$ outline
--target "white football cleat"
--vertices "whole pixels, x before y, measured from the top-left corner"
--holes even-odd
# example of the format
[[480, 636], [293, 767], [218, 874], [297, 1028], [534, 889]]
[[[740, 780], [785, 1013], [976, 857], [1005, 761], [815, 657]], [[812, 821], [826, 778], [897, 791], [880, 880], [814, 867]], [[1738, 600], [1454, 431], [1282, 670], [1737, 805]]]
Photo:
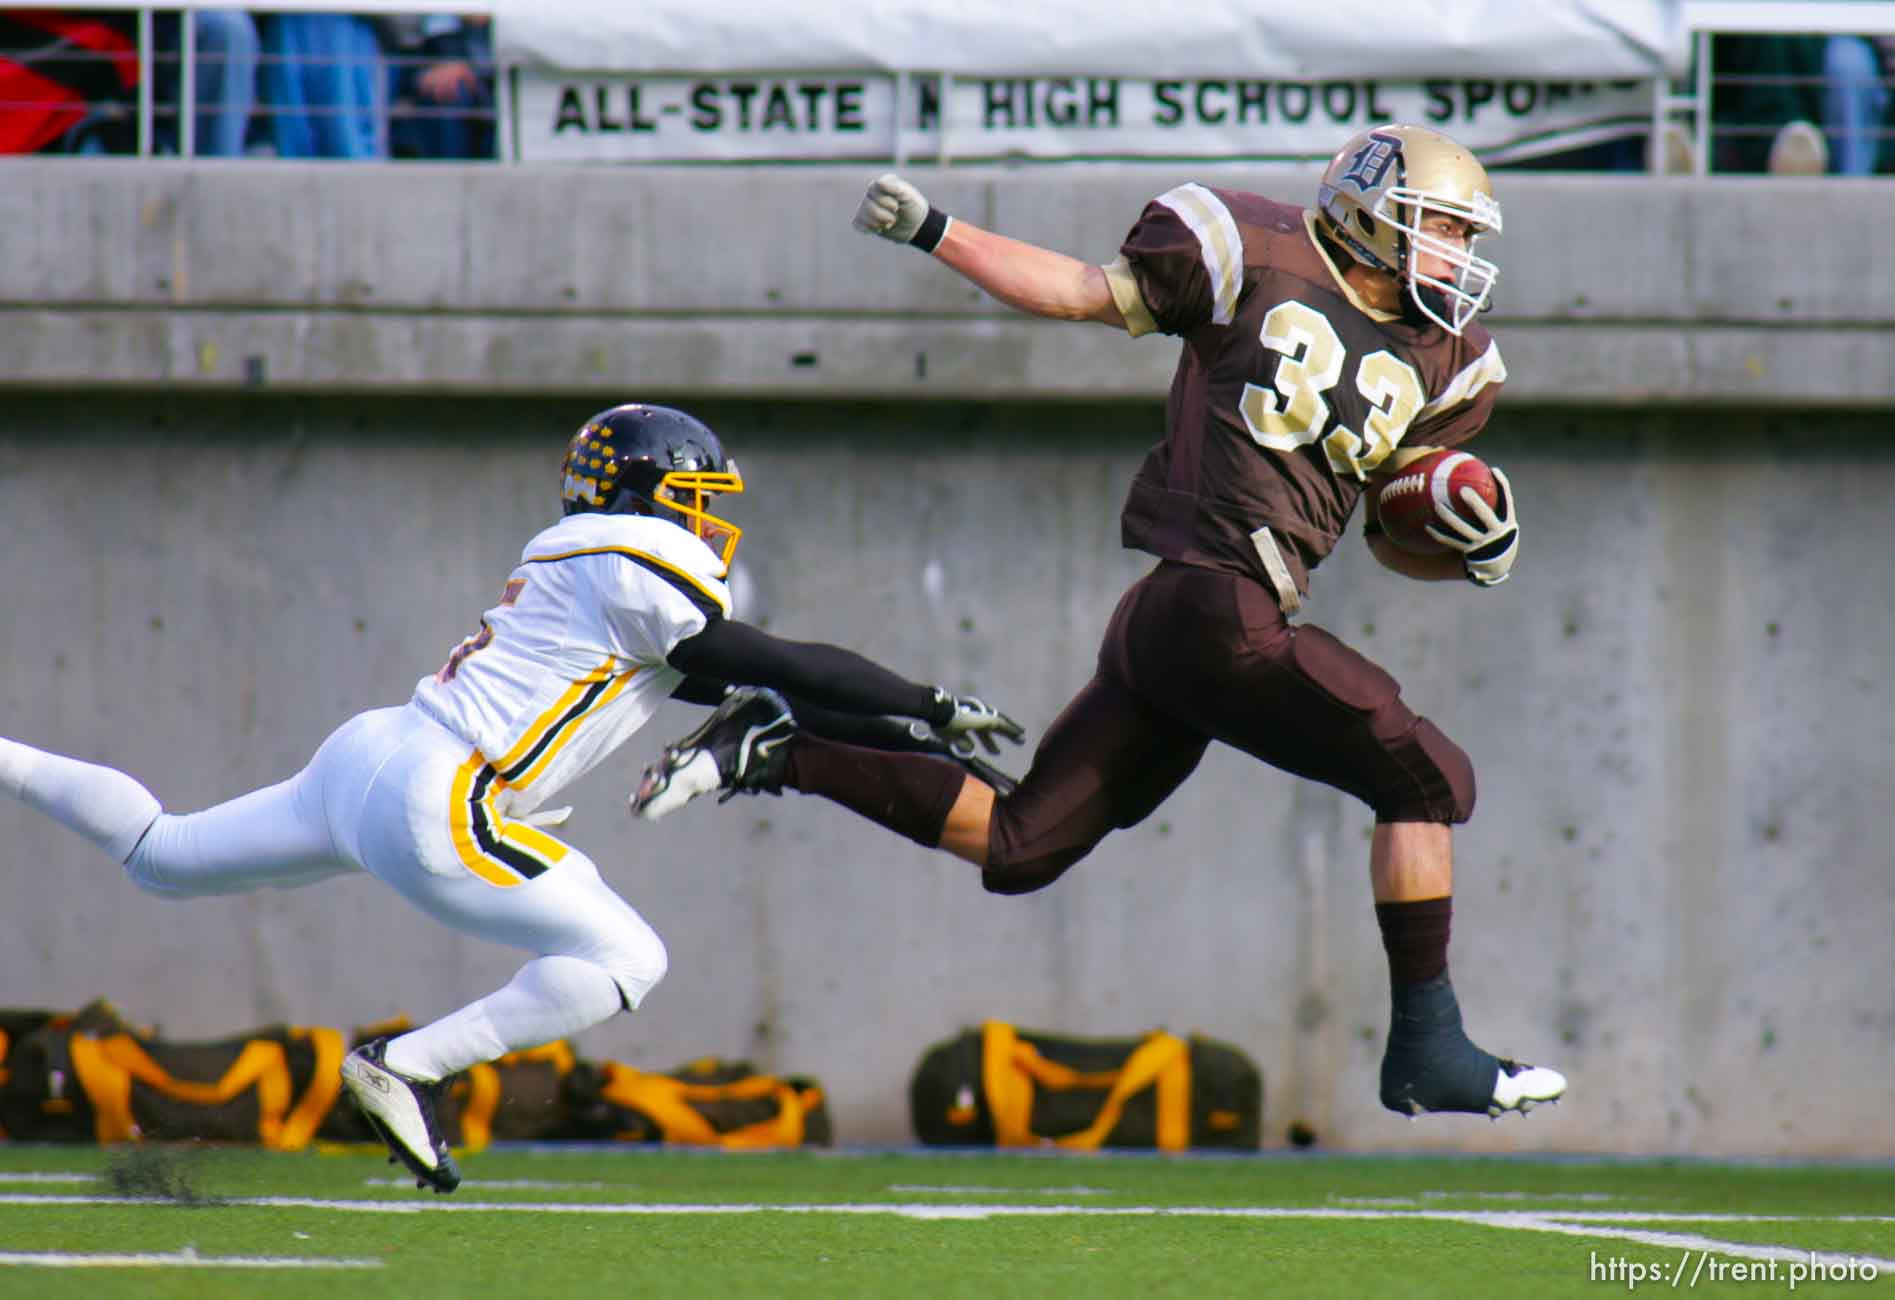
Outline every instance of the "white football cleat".
[[780, 793], [788, 758], [787, 743], [797, 735], [795, 720], [785, 700], [777, 692], [763, 688], [745, 687], [733, 690], [701, 726], [666, 748], [659, 762], [649, 765], [629, 801], [632, 815], [642, 820], [658, 820], [704, 794], [722, 791], [721, 802], [739, 793]]
[[392, 1163], [399, 1159], [417, 1179], [417, 1187], [431, 1187], [439, 1194], [451, 1193], [461, 1183], [461, 1175], [436, 1124], [436, 1103], [445, 1085], [412, 1079], [389, 1068], [385, 1063], [386, 1038], [378, 1038], [349, 1052], [341, 1067], [342, 1083], [372, 1129], [387, 1145]]
[[1525, 1114], [1539, 1104], [1557, 1102], [1566, 1090], [1567, 1082], [1563, 1075], [1552, 1069], [1523, 1064], [1502, 1058], [1488, 1112], [1493, 1118], [1510, 1110]]
[[660, 760], [647, 766], [638, 786], [629, 799], [631, 814], [641, 820], [654, 821], [668, 815], [701, 796], [721, 789], [722, 779], [715, 757], [708, 750], [667, 748]]

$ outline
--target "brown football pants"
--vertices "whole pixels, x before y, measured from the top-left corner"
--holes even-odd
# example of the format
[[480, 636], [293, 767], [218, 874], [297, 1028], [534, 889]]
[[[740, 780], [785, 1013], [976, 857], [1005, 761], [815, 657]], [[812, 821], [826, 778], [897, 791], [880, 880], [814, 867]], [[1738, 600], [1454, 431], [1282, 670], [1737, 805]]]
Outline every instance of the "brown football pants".
[[1288, 624], [1271, 593], [1249, 578], [1165, 561], [1125, 592], [1104, 634], [1096, 674], [1049, 727], [1018, 790], [995, 803], [983, 880], [990, 892], [1026, 893], [1051, 883], [1112, 830], [1140, 823], [1191, 773], [1211, 740], [1222, 741], [1284, 771], [1346, 791], [1372, 807], [1379, 821], [1465, 822], [1475, 806], [1475, 780], [1469, 758], [1435, 726], [1406, 708], [1394, 677], [1319, 626]]

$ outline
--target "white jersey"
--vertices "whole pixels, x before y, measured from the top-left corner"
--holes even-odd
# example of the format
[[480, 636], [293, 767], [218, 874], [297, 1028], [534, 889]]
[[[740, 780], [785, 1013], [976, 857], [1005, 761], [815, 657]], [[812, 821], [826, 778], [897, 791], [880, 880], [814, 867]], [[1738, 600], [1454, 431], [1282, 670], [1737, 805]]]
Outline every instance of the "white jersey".
[[684, 678], [665, 661], [674, 647], [703, 629], [711, 616], [732, 612], [724, 565], [701, 540], [683, 527], [654, 517], [581, 513], [563, 519], [530, 540], [498, 603], [437, 673], [418, 682], [412, 704], [475, 750], [464, 774], [468, 796], [505, 814], [523, 815], [595, 766], [640, 728]]

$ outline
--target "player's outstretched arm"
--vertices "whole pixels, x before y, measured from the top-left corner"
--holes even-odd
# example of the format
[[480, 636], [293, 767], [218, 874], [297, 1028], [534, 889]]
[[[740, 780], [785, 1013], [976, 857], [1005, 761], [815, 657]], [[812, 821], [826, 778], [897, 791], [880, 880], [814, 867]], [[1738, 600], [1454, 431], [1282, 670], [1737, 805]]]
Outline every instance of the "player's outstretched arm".
[[[798, 729], [808, 734], [857, 747], [904, 753], [924, 753], [955, 762], [1004, 797], [1018, 785], [1014, 777], [979, 757], [974, 737], [964, 735], [948, 738], [927, 722], [888, 715], [845, 712], [820, 705], [800, 696], [781, 692]], [[673, 692], [672, 699], [710, 707], [722, 705], [737, 686], [751, 686], [755, 683], [729, 683], [714, 678], [689, 677]]]
[[940, 687], [916, 684], [855, 652], [830, 644], [788, 641], [736, 620], [714, 618], [697, 634], [678, 643], [667, 658], [671, 666], [687, 674], [686, 691], [702, 693], [704, 680], [770, 687], [790, 697], [846, 714], [891, 715], [922, 720], [958, 750], [970, 754], [976, 739], [991, 753], [998, 752], [997, 738], [1022, 743], [1025, 730], [1005, 714], [970, 696], [958, 696]]
[[918, 248], [935, 256], [992, 296], [1023, 312], [1054, 319], [1089, 320], [1121, 328], [1127, 324], [1113, 297], [1103, 268], [1052, 250], [990, 232], [931, 206], [918, 188], [897, 174], [888, 172], [871, 183], [852, 222], [857, 229]]

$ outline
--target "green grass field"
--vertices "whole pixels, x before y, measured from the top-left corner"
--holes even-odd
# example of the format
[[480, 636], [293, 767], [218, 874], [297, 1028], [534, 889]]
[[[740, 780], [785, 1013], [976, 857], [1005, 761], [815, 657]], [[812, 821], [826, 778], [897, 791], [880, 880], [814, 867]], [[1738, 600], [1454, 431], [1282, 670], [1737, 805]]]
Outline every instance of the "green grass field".
[[1691, 1291], [1700, 1295], [1895, 1295], [1895, 1166], [1268, 1155], [1242, 1158], [810, 1151], [762, 1154], [620, 1149], [494, 1150], [465, 1160], [467, 1182], [451, 1198], [422, 1193], [369, 1152], [286, 1155], [231, 1149], [0, 1146], [0, 1297], [347, 1297], [351, 1300], [471, 1296], [1058, 1297], [1547, 1297]]

